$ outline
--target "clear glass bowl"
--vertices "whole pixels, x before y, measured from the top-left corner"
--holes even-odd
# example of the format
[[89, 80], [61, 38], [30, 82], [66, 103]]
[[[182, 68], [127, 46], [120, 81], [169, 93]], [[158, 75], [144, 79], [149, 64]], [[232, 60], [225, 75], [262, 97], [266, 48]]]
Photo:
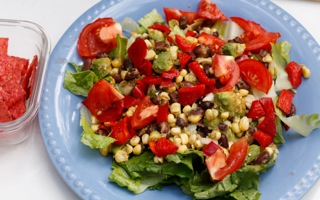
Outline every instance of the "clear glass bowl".
[[43, 84], [50, 52], [50, 42], [47, 35], [42, 27], [32, 22], [18, 20], [0, 19], [0, 37], [9, 38], [8, 55], [29, 59], [30, 63], [34, 55], [38, 55], [38, 65], [32, 93], [26, 103], [26, 112], [21, 116], [13, 121], [0, 123], [0, 144], [16, 144], [23, 141], [30, 135], [32, 123], [34, 120], [37, 114], [42, 91]]

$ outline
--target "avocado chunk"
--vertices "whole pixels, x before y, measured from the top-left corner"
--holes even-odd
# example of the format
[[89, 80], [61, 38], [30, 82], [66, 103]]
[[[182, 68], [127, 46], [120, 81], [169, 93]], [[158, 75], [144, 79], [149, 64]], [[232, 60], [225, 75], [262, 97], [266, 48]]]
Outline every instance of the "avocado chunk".
[[162, 73], [164, 71], [168, 71], [173, 67], [174, 63], [174, 61], [172, 53], [169, 51], [165, 51], [158, 54], [158, 57], [154, 60], [152, 68], [158, 73]]
[[108, 58], [107, 57], [103, 58], [95, 59], [92, 64], [92, 69], [99, 78], [103, 78], [110, 74], [110, 73], [112, 69], [111, 64], [111, 60]]
[[217, 104], [219, 108], [220, 112], [224, 112], [228, 111], [230, 117], [241, 117], [245, 115], [246, 113], [246, 107], [245, 102], [241, 95], [232, 91], [227, 91], [223, 92], [220, 92], [215, 94], [214, 99], [215, 104]]
[[222, 53], [222, 54], [226, 55], [230, 55], [236, 58], [237, 57], [243, 54], [244, 50], [245, 50], [246, 46], [245, 44], [235, 43], [234, 43], [230, 42], [232, 43], [227, 43], [224, 45], [223, 45], [221, 49]]

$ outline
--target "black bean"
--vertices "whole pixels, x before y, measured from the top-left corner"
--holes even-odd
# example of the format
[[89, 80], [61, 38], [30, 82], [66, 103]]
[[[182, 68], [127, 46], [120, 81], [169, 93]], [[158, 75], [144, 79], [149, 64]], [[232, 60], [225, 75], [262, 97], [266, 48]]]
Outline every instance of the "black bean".
[[265, 151], [261, 152], [257, 157], [258, 158], [255, 158], [252, 162], [253, 165], [259, 165], [267, 163], [270, 159], [271, 158], [269, 153]]
[[243, 89], [250, 90], [250, 85], [244, 81], [240, 79], [237, 83], [236, 85], [239, 89]]
[[212, 27], [214, 25], [215, 21], [213, 20], [207, 19], [203, 21], [201, 25], [201, 27]]
[[84, 59], [83, 68], [82, 66], [82, 71], [89, 70], [91, 69], [92, 61], [91, 59], [87, 58], [88, 59]]
[[209, 127], [203, 126], [198, 126], [197, 129], [197, 134], [201, 136], [201, 137], [205, 137], [210, 133], [213, 131], [208, 128]]
[[170, 129], [168, 122], [162, 122], [158, 124], [158, 129], [160, 132], [161, 133], [169, 133]]
[[179, 117], [177, 117], [176, 124], [177, 126], [182, 127], [187, 127], [188, 125], [188, 121], [185, 120]]
[[116, 75], [112, 75], [112, 76], [114, 79], [116, 83], [120, 83], [122, 80], [121, 75], [119, 74], [114, 74]]
[[292, 116], [296, 114], [296, 108], [294, 104], [292, 104], [290, 112], [288, 115], [289, 116], [287, 117]]
[[174, 91], [169, 93], [170, 101], [169, 99], [170, 103], [174, 103], [178, 102], [178, 91]]
[[212, 55], [212, 51], [210, 47], [205, 45], [200, 44], [198, 45], [194, 48], [193, 52], [196, 56], [197, 57], [208, 57]]
[[195, 109], [192, 109], [188, 114], [188, 116], [193, 115], [203, 115], [204, 114], [204, 110], [200, 107], [199, 107]]
[[244, 43], [242, 39], [241, 38], [237, 36], [238, 37], [236, 37], [231, 41], [233, 42], [242, 44], [243, 43]]
[[169, 44], [168, 44], [163, 41], [159, 41], [155, 43], [155, 50], [165, 51], [168, 50], [169, 46]]
[[224, 123], [220, 123], [218, 126], [219, 130], [222, 131], [227, 130], [228, 126], [228, 125]]
[[179, 20], [179, 26], [182, 30], [183, 29], [187, 28], [188, 22], [188, 18], [185, 16], [181, 16]]
[[252, 135], [256, 130], [257, 129], [253, 127], [249, 127], [248, 132], [248, 133]]
[[208, 109], [213, 107], [214, 103], [213, 105], [213, 102], [207, 101], [201, 101], [200, 103], [200, 107], [204, 109]]
[[129, 81], [137, 78], [137, 76], [138, 78], [140, 74], [139, 71], [135, 68], [130, 69], [128, 72], [127, 72], [125, 76], [125, 80]]
[[127, 70], [129, 70], [133, 68], [133, 62], [132, 64], [131, 60], [127, 59], [124, 59], [122, 66], [122, 69]]
[[225, 148], [229, 148], [229, 145], [227, 136], [225, 134], [221, 134], [221, 136], [218, 141], [218, 144], [223, 147]]
[[158, 105], [162, 104], [161, 103], [161, 97], [160, 99], [159, 95], [158, 95], [152, 98], [152, 100], [153, 104]]
[[212, 33], [213, 36], [218, 37], [219, 37], [219, 33], [216, 31]]
[[211, 64], [204, 64], [203, 67], [203, 69], [206, 75], [210, 78], [214, 77], [214, 74], [210, 73], [210, 68], [211, 70], [212, 66]]

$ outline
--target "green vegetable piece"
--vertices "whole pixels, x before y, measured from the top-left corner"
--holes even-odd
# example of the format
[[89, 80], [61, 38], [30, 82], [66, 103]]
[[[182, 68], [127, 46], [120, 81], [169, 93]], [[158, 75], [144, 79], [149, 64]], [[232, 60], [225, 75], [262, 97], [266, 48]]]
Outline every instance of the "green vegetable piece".
[[245, 164], [248, 164], [252, 162], [261, 152], [260, 150], [261, 150], [260, 146], [256, 145], [252, 144], [254, 145], [250, 145], [248, 148], [248, 152], [245, 160]]
[[158, 13], [156, 9], [153, 9], [150, 13], [146, 14], [143, 18], [139, 19], [139, 24], [141, 24], [144, 28], [148, 29], [147, 28], [157, 22], [159, 23], [163, 23], [164, 21], [163, 17]]
[[118, 34], [116, 37], [117, 45], [117, 47], [112, 50], [109, 54], [109, 57], [113, 59], [120, 58], [122, 60], [124, 59], [126, 54], [127, 54], [127, 50], [126, 47], [128, 42], [128, 38], [122, 37]]
[[104, 58], [95, 59], [92, 64], [92, 69], [99, 78], [100, 79], [105, 77], [110, 74], [110, 73], [112, 69], [111, 62], [110, 58], [106, 58], [108, 57]]
[[203, 120], [204, 125], [207, 126], [212, 127], [210, 128], [215, 128], [222, 122], [222, 118], [217, 117], [213, 119], [214, 120], [208, 121], [205, 117]]
[[221, 50], [222, 52], [222, 54], [226, 55], [230, 55], [236, 58], [237, 57], [243, 54], [244, 51], [246, 47], [245, 44], [235, 43], [225, 43], [227, 44], [223, 45]]
[[220, 110], [220, 112], [224, 112], [228, 111], [230, 117], [234, 117], [236, 116], [241, 117], [245, 115], [246, 111], [246, 107], [244, 99], [239, 94], [232, 91], [227, 91], [225, 92], [220, 92], [216, 94], [215, 95], [214, 99], [215, 102], [218, 106]]
[[276, 135], [274, 139], [274, 143], [278, 145], [281, 145], [285, 143], [285, 138], [284, 140], [282, 128], [283, 127], [281, 121], [279, 117], [277, 115], [276, 120]]
[[161, 31], [153, 29], [148, 29], [149, 37], [150, 38], [156, 41], [156, 42], [160, 41], [164, 41], [165, 39], [164, 35]]
[[154, 60], [152, 68], [154, 68], [152, 69], [158, 73], [164, 72], [165, 71], [169, 71], [174, 65], [174, 60], [171, 52], [169, 51], [165, 51], [158, 54], [158, 57]]

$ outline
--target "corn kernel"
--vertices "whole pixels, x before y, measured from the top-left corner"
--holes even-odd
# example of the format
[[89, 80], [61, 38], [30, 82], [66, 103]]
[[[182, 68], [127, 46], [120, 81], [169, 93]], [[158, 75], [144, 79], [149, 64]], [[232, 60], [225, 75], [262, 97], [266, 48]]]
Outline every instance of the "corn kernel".
[[90, 119], [91, 117], [91, 123], [94, 124], [99, 124], [100, 122], [99, 121], [95, 116], [91, 115]]
[[183, 76], [179, 75], [178, 75], [175, 80], [176, 83], [181, 83], [183, 80]]
[[166, 92], [161, 92], [159, 95], [160, 99], [163, 100], [169, 101], [170, 99], [169, 94]]
[[188, 144], [189, 140], [189, 138], [187, 134], [186, 133], [182, 133], [181, 135], [180, 133], [181, 143], [183, 145], [184, 145]]
[[171, 124], [175, 124], [176, 123], [176, 119], [174, 115], [170, 113], [169, 115], [168, 113], [168, 123]]
[[176, 103], [176, 102], [170, 105], [170, 112], [176, 116], [180, 114], [181, 112], [181, 104], [180, 103]]
[[181, 145], [181, 147], [180, 145], [177, 151], [179, 153], [185, 153], [188, 149], [189, 148], [185, 145]]
[[177, 137], [175, 137], [173, 138], [173, 142], [176, 146], [180, 146], [182, 143], [181, 138]]
[[94, 133], [95, 132], [99, 130], [99, 124], [94, 124], [92, 126], [91, 124], [91, 129]]
[[202, 115], [191, 115], [189, 116], [188, 117], [188, 121], [194, 124], [198, 123], [202, 118]]
[[186, 105], [188, 106], [184, 106], [184, 108], [182, 110], [183, 113], [187, 115], [192, 109], [190, 105]]
[[119, 56], [118, 58], [115, 58], [115, 59], [111, 61], [112, 66], [115, 68], [120, 68], [121, 67], [123, 63], [122, 64], [122, 60]]
[[158, 140], [160, 137], [160, 133], [157, 131], [153, 131], [150, 133], [149, 140], [154, 141]]
[[142, 151], [142, 147], [141, 144], [136, 145], [133, 149], [132, 152], [134, 155], [140, 155]]
[[189, 73], [184, 77], [185, 81], [194, 82], [198, 81], [197, 80], [196, 76], [191, 72]]
[[219, 140], [221, 137], [221, 132], [217, 130], [213, 130], [209, 135], [209, 137], [213, 139], [214, 140]]
[[191, 134], [189, 137], [189, 142], [190, 144], [194, 144], [197, 139], [197, 138], [196, 134]]
[[150, 49], [149, 51], [148, 49], [145, 57], [146, 60], [153, 60], [155, 58], [156, 54], [156, 52], [154, 50]]
[[181, 70], [179, 75], [183, 77], [187, 75], [188, 73], [186, 69], [183, 69]]
[[239, 94], [243, 97], [248, 95], [249, 93], [249, 91], [245, 89], [240, 89], [239, 92]]
[[154, 159], [154, 163], [158, 164], [159, 163], [163, 163], [164, 160], [163, 157], [159, 157], [155, 156]]
[[131, 154], [133, 150], [133, 148], [130, 144], [126, 144], [126, 145], [122, 150], [126, 151], [127, 154]]
[[262, 58], [262, 61], [265, 62], [269, 63], [272, 62], [273, 59], [272, 58], [269, 52], [267, 55]]
[[231, 130], [239, 137], [241, 137], [242, 136], [241, 131], [239, 127], [239, 123], [235, 123], [235, 122], [231, 124]]
[[170, 129], [170, 133], [173, 135], [177, 135], [181, 134], [181, 128], [177, 126], [175, 127], [174, 127]]
[[207, 109], [205, 112], [205, 117], [208, 121], [212, 121], [215, 117], [214, 118], [213, 110], [211, 109]]
[[204, 145], [201, 141], [200, 139], [197, 139], [194, 144], [194, 145], [197, 149], [201, 149]]
[[301, 65], [302, 69], [302, 74], [304, 78], [309, 78], [311, 76], [311, 72], [309, 68], [308, 69], [305, 65]]
[[227, 119], [229, 116], [229, 112], [227, 111], [222, 113], [220, 114], [222, 115], [220, 115], [222, 119]]
[[149, 142], [149, 134], [144, 134], [141, 136], [142, 144], [148, 144]]
[[249, 128], [249, 119], [245, 116], [244, 116], [240, 119], [239, 126], [240, 130], [243, 131], [247, 131]]
[[129, 156], [126, 151], [122, 150], [118, 150], [115, 154], [114, 157], [116, 162], [118, 163], [128, 161], [129, 157]]
[[135, 146], [139, 144], [140, 142], [140, 137], [136, 135], [137, 136], [132, 137], [130, 140], [130, 144], [133, 146]]
[[128, 71], [122, 70], [120, 74], [121, 78], [124, 80], [126, 76], [127, 72]]

